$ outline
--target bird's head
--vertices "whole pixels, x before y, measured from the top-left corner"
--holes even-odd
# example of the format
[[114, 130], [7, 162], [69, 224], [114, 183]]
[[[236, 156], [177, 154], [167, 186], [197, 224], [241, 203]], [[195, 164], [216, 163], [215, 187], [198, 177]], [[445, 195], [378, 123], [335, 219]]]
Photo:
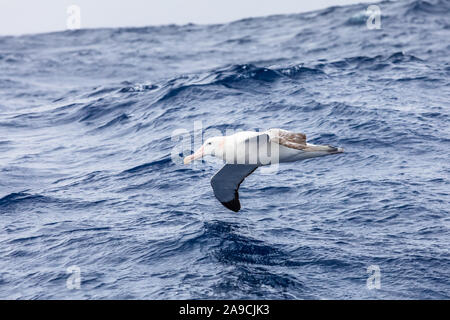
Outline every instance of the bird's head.
[[224, 152], [225, 138], [226, 137], [219, 137], [221, 136], [217, 137], [208, 138], [202, 146], [202, 147], [197, 150], [194, 154], [187, 156], [184, 160], [184, 164], [188, 164], [193, 161], [197, 159], [199, 159], [207, 155], [213, 155], [211, 156], [221, 157]]

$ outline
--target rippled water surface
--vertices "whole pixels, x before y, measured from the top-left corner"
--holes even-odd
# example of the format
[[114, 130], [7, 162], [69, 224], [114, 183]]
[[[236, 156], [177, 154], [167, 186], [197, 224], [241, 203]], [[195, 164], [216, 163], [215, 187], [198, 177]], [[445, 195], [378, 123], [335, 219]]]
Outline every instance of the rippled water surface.
[[[246, 19], [227, 24], [84, 30], [0, 38], [0, 297], [11, 299], [130, 298], [171, 299], [265, 298], [282, 299], [450, 298], [450, 185], [449, 181], [450, 113], [450, 1], [441, 0], [381, 2], [382, 17], [380, 30], [367, 30], [366, 4], [331, 8], [309, 13]], [[347, 150], [341, 155], [281, 165], [277, 174], [253, 173], [240, 188], [242, 210], [237, 214], [224, 208], [214, 197], [208, 180], [222, 165], [211, 159], [189, 167], [170, 159], [177, 142], [170, 137], [177, 128], [193, 133], [195, 120], [201, 122], [204, 130], [259, 130], [278, 127], [307, 133], [310, 142], [337, 145]], [[368, 266], [380, 266], [381, 290], [368, 290], [366, 286]], [[81, 290], [69, 290], [66, 286], [69, 266], [81, 268]]]

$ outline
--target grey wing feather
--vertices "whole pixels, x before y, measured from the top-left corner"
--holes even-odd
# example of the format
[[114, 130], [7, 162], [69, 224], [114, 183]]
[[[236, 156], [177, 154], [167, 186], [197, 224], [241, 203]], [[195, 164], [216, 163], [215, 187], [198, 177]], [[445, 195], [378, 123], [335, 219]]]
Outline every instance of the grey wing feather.
[[211, 179], [211, 184], [216, 198], [227, 208], [237, 213], [241, 209], [238, 191], [240, 185], [245, 178], [258, 168], [258, 165], [244, 164], [226, 164], [223, 168], [216, 173]]

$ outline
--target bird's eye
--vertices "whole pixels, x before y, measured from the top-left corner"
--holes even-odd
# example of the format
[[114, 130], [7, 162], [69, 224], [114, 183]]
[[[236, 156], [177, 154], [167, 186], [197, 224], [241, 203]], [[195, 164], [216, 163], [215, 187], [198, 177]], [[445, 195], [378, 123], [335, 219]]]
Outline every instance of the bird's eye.
[[209, 141], [208, 145], [212, 145], [211, 141], [210, 143]]

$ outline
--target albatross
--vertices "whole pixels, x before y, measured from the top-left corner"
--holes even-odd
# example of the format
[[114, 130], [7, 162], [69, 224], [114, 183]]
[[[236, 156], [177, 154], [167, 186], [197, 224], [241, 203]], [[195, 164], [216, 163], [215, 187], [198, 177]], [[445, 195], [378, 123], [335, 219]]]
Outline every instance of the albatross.
[[207, 155], [211, 155], [223, 160], [225, 164], [211, 179], [211, 184], [215, 197], [227, 208], [237, 213], [241, 208], [238, 191], [241, 184], [245, 178], [255, 171], [258, 167], [271, 165], [279, 163], [290, 162], [329, 155], [338, 154], [344, 152], [343, 148], [334, 147], [329, 145], [316, 145], [306, 142], [306, 135], [302, 133], [291, 132], [283, 129], [270, 129], [263, 132], [246, 131], [227, 136], [222, 136], [212, 137], [206, 140], [204, 144], [194, 153], [188, 156], [184, 160], [184, 164], [188, 164], [197, 159], [200, 159]]

